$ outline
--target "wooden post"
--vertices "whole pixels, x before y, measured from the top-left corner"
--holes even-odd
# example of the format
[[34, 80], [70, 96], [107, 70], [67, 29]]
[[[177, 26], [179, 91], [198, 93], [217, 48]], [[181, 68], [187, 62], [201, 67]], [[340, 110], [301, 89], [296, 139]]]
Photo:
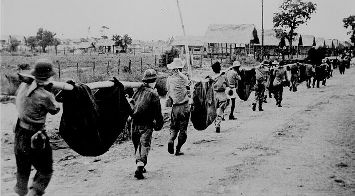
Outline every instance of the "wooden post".
[[230, 49], [229, 47], [230, 51], [230, 60], [232, 60], [232, 45], [230, 43]]
[[167, 66], [168, 62], [168, 55], [165, 55], [166, 61], [166, 65], [164, 66]]
[[142, 56], [141, 59], [141, 73], [143, 73], [143, 69]]
[[228, 50], [228, 46], [226, 42], [225, 44], [226, 47], [225, 54], [227, 58]]
[[65, 54], [65, 47], [64, 49], [64, 56]]
[[117, 67], [118, 71], [118, 76], [120, 72], [120, 58], [118, 61], [118, 69]]
[[58, 62], [58, 74], [59, 80], [61, 77], [61, 69], [59, 61]]
[[77, 76], [79, 79], [79, 64], [78, 63], [76, 64], [77, 70]]
[[201, 60], [200, 67], [202, 67], [203, 61], [203, 54], [201, 54]]
[[129, 69], [129, 72], [131, 72], [131, 60], [129, 58], [129, 67], [128, 65]]
[[95, 75], [95, 60], [93, 63], [93, 75]]
[[222, 43], [220, 44], [221, 48], [221, 54], [222, 58], [220, 59], [222, 59], [224, 54], [223, 53], [223, 44]]
[[107, 63], [107, 75], [109, 75], [109, 60]]
[[156, 66], [156, 60], [157, 62], [156, 54], [155, 56], [155, 68]]
[[135, 55], [135, 48], [133, 48], [134, 52], [134, 57]]

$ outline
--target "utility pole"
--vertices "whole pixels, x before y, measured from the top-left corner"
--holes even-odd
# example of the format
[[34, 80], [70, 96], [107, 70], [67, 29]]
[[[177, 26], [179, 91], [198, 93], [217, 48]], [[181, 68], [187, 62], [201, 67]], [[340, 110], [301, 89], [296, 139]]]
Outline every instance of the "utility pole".
[[[188, 72], [190, 78], [192, 73], [190, 62], [190, 59], [189, 50], [187, 42], [185, 42], [185, 47], [186, 57], [186, 61], [188, 68]], [[186, 37], [186, 33], [184, 25], [181, 11], [179, 3], [179, 0], [176, 0], [179, 13], [181, 23], [184, 36]]]
[[264, 32], [263, 17], [263, 0], [262, 1], [262, 45], [261, 50], [262, 60], [264, 60]]

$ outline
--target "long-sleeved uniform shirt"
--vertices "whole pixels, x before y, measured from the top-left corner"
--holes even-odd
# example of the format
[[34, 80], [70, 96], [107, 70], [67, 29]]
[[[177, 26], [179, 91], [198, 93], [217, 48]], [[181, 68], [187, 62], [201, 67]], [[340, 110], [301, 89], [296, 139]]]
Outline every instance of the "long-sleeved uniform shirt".
[[237, 71], [236, 71], [232, 69], [233, 70], [229, 70], [227, 73], [227, 77], [229, 84], [231, 88], [237, 88], [238, 86], [238, 81], [242, 80], [241, 79], [241, 78]]
[[179, 104], [188, 101], [189, 97], [188, 96], [188, 91], [189, 81], [187, 77], [181, 73], [173, 73], [173, 75], [172, 75], [167, 78], [167, 82], [166, 85], [168, 93], [166, 94], [172, 99], [173, 103], [174, 104]]
[[286, 69], [282, 67], [278, 67], [280, 68], [275, 69], [274, 74], [275, 77], [273, 85], [275, 86], [278, 85], [282, 84], [283, 81], [287, 81], [288, 80], [287, 77]]
[[132, 99], [134, 103], [132, 118], [135, 125], [148, 126], [155, 129], [155, 130], [159, 130], [163, 127], [164, 122], [162, 114], [160, 100], [158, 95], [153, 89], [146, 85], [143, 85], [136, 90], [138, 91], [134, 94]]

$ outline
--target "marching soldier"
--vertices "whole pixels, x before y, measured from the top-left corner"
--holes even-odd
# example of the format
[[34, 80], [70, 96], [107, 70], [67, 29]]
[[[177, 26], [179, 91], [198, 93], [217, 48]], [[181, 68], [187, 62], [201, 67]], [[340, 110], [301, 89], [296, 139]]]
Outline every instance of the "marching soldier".
[[152, 69], [147, 69], [144, 73], [143, 79], [142, 80], [144, 84], [138, 88], [132, 99], [133, 110], [132, 119], [133, 123], [132, 134], [132, 141], [134, 145], [135, 149], [136, 162], [137, 168], [134, 176], [138, 179], [144, 179], [143, 173], [145, 172], [145, 167], [147, 163], [147, 159], [151, 144], [153, 130], [157, 131], [161, 129], [164, 123], [162, 114], [160, 101], [159, 97], [157, 93], [154, 89], [156, 82], [157, 76], [156, 71]]
[[[58, 113], [60, 109], [58, 103], [56, 102], [53, 94], [47, 90], [48, 84], [53, 75], [55, 75], [52, 62], [46, 59], [40, 59], [35, 63], [35, 67], [31, 72], [35, 79], [31, 84], [21, 83], [18, 90], [16, 100], [16, 105], [18, 113], [18, 120], [14, 131], [15, 133], [14, 147], [17, 169], [16, 178], [17, 176], [17, 182], [14, 189], [17, 194], [21, 196], [27, 195], [43, 195], [51, 179], [53, 171], [53, 164], [52, 151], [45, 128], [46, 115], [49, 113], [53, 115]], [[37, 170], [28, 192], [28, 183], [31, 171], [31, 165]]]
[[281, 103], [282, 101], [283, 89], [283, 85], [284, 87], [285, 83], [289, 83], [288, 79], [287, 78], [286, 70], [284, 67], [284, 63], [285, 62], [281, 61], [278, 68], [274, 70], [274, 76], [275, 78], [273, 82], [274, 90], [274, 96], [276, 101], [276, 105], [279, 107], [282, 107]]
[[269, 62], [265, 60], [259, 65], [261, 66], [256, 67], [255, 71], [256, 73], [256, 83], [254, 87], [255, 93], [255, 99], [253, 103], [252, 104], [252, 110], [255, 111], [256, 109], [257, 104], [258, 106], [259, 111], [263, 111], [262, 105], [265, 99], [264, 93], [265, 93], [266, 72], [265, 66], [270, 64], [269, 63]]
[[215, 62], [217, 63], [212, 64], [212, 69], [215, 74], [215, 75], [209, 78], [213, 80], [213, 86], [215, 97], [215, 102], [217, 110], [216, 109], [217, 116], [215, 120], [215, 123], [216, 133], [220, 133], [220, 125], [223, 118], [224, 112], [228, 104], [227, 105], [228, 98], [226, 92], [226, 88], [229, 87], [229, 83], [225, 73], [220, 73], [221, 71], [221, 66], [219, 62]]
[[229, 117], [229, 120], [234, 120], [236, 119], [234, 116], [235, 103], [237, 95], [238, 83], [241, 78], [239, 74], [240, 62], [238, 61], [234, 61], [233, 65], [229, 71], [227, 73], [227, 77], [230, 87], [230, 89], [228, 93], [229, 96], [231, 101], [231, 109]]
[[189, 97], [190, 93], [189, 92], [190, 88], [189, 87], [189, 81], [187, 77], [181, 72], [184, 66], [183, 61], [179, 58], [174, 58], [174, 61], [170, 64], [167, 65], [168, 69], [172, 70], [172, 75], [168, 77], [167, 82], [167, 88], [168, 94], [167, 92], [168, 97], [172, 102], [171, 118], [170, 131], [170, 138], [168, 144], [168, 151], [170, 154], [174, 154], [174, 141], [178, 135], [178, 140], [175, 153], [176, 156], [182, 155], [184, 154], [180, 151], [182, 146], [186, 141], [187, 137], [187, 133], [186, 133], [190, 116]]

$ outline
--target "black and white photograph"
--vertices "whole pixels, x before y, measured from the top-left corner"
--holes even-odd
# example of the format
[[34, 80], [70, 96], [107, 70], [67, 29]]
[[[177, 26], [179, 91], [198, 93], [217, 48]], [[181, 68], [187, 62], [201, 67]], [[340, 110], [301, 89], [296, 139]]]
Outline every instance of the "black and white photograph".
[[355, 0], [0, 0], [0, 64], [0, 140], [1, 196], [186, 196], [355, 196]]

